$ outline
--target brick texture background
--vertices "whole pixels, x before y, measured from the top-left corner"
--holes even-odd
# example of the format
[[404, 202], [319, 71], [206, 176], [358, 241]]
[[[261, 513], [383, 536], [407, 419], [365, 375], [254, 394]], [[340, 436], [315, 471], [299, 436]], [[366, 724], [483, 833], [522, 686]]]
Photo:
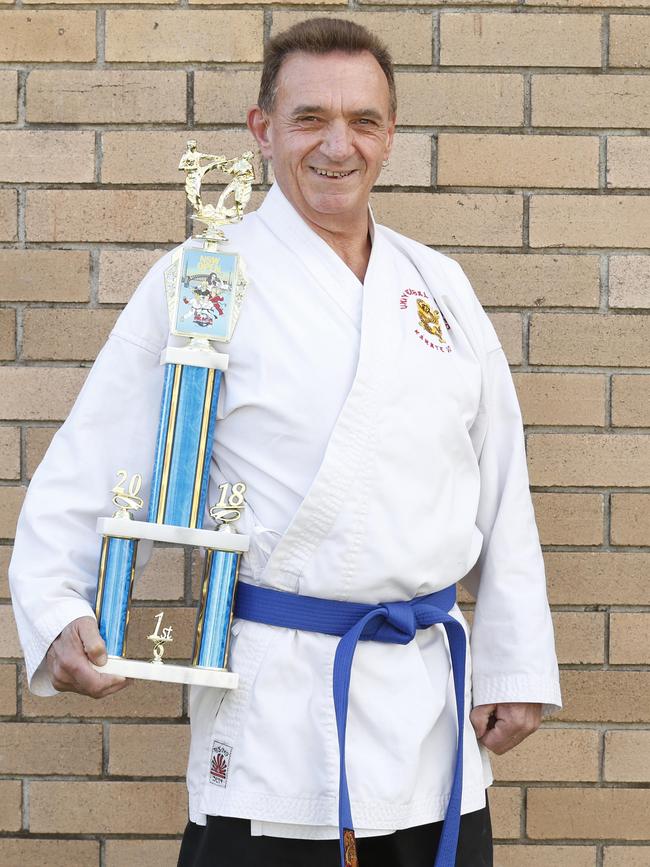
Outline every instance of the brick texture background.
[[[238, 153], [250, 142], [242, 120], [256, 93], [263, 45], [272, 33], [321, 10], [364, 22], [388, 41], [398, 67], [399, 125], [395, 153], [372, 199], [379, 219], [451, 255], [465, 267], [507, 350], [523, 410], [533, 497], [544, 550], [564, 687], [565, 708], [534, 737], [494, 763], [498, 782], [491, 792], [499, 867], [650, 867], [650, 843], [650, 47], [650, 0], [486, 0], [473, 2], [318, 0], [238, 3], [216, 0], [109, 0], [76, 4], [74, 0], [0, 0], [0, 835], [0, 863], [6, 867], [150, 867], [174, 866], [187, 809], [183, 779], [188, 736], [186, 695], [176, 686], [138, 683], [101, 703], [69, 694], [46, 700], [29, 695], [9, 603], [6, 572], [17, 515], [30, 477], [72, 403], [118, 312], [149, 265], [190, 231], [177, 163], [190, 128], [203, 149]], [[161, 547], [138, 589], [130, 652], [146, 654], [142, 633], [161, 604], [176, 611], [179, 655], [189, 651], [196, 569], [188, 555]], [[257, 200], [268, 187], [269, 171], [260, 166]]]

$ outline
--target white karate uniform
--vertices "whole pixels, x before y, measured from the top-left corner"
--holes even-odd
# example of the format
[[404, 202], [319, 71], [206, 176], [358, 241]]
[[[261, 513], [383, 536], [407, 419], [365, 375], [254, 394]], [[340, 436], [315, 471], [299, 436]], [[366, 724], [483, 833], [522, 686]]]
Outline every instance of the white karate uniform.
[[[247, 508], [238, 529], [251, 534], [251, 550], [242, 560], [240, 579], [308, 595], [370, 603], [408, 599], [439, 590], [463, 578], [477, 598], [466, 681], [463, 813], [480, 809], [492, 778], [486, 751], [478, 745], [467, 715], [472, 704], [520, 701], [560, 707], [559, 681], [541, 550], [530, 497], [521, 416], [507, 361], [495, 332], [458, 263], [373, 222], [371, 257], [363, 284], [292, 207], [275, 184], [259, 209], [228, 229], [229, 248], [242, 254], [251, 284], [229, 349], [230, 363], [221, 388], [211, 471], [210, 503], [217, 501], [221, 481], [247, 483]], [[120, 317], [72, 411], [33, 478], [19, 523], [9, 577], [32, 691], [42, 695], [54, 693], [42, 661], [49, 644], [71, 619], [92, 613], [99, 549], [95, 518], [109, 513], [109, 494], [118, 468], [143, 473], [146, 504], [162, 386], [161, 349], [180, 342], [169, 336], [162, 275], [171, 260], [168, 253], [151, 269]], [[193, 686], [190, 701], [192, 732], [188, 774], [191, 819], [204, 824], [206, 814], [251, 818], [253, 833], [308, 837], [337, 837], [338, 751], [332, 694], [332, 667], [337, 637], [234, 620], [229, 666], [241, 676], [235, 692]], [[358, 644], [352, 673], [347, 738], [347, 768], [353, 819], [360, 836], [442, 820], [450, 793], [456, 737], [455, 707], [446, 640], [442, 626], [433, 626], [404, 646], [365, 641]], [[226, 780], [209, 775], [213, 750], [226, 758]], [[418, 298], [436, 315], [420, 316]], [[465, 623], [457, 605], [451, 613]]]

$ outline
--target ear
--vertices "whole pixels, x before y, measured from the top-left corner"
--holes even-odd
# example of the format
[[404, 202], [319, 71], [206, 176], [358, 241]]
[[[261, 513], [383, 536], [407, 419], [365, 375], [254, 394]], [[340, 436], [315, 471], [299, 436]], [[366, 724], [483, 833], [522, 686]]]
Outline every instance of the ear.
[[389, 121], [387, 129], [387, 136], [385, 156], [384, 159], [388, 159], [392, 149], [394, 141], [395, 130], [396, 126], [396, 116], [393, 114]]
[[256, 140], [263, 158], [268, 160], [272, 158], [272, 152], [271, 143], [269, 135], [269, 120], [260, 107], [256, 105], [249, 110], [247, 117], [247, 124], [250, 131]]

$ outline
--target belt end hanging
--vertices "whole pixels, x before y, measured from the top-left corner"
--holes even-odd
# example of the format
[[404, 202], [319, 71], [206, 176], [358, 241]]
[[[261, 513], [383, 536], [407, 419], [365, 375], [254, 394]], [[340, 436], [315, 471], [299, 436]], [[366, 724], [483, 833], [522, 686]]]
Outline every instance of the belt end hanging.
[[344, 863], [345, 867], [359, 867], [357, 852], [356, 837], [353, 829], [344, 829], [343, 839], [344, 857]]

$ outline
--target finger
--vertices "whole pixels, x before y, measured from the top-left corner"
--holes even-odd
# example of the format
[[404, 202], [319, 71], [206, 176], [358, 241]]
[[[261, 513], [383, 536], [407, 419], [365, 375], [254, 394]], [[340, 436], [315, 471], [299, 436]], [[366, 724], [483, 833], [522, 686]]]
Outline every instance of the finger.
[[91, 661], [98, 665], [103, 665], [107, 658], [105, 642], [100, 635], [96, 620], [91, 617], [82, 617], [77, 622], [77, 630], [80, 641], [86, 654]]
[[486, 748], [497, 755], [501, 755], [519, 745], [524, 738], [517, 735], [500, 730], [495, 726], [493, 729], [489, 730], [486, 734], [480, 741]]
[[84, 651], [80, 648], [78, 652], [60, 663], [65, 672], [66, 680], [73, 683], [74, 690], [94, 698], [102, 697], [104, 690], [116, 684], [122, 684], [125, 679], [111, 674], [101, 674], [93, 668]]
[[494, 705], [480, 705], [472, 709], [470, 713], [470, 721], [479, 740], [484, 736], [488, 729], [490, 720], [496, 706]]

